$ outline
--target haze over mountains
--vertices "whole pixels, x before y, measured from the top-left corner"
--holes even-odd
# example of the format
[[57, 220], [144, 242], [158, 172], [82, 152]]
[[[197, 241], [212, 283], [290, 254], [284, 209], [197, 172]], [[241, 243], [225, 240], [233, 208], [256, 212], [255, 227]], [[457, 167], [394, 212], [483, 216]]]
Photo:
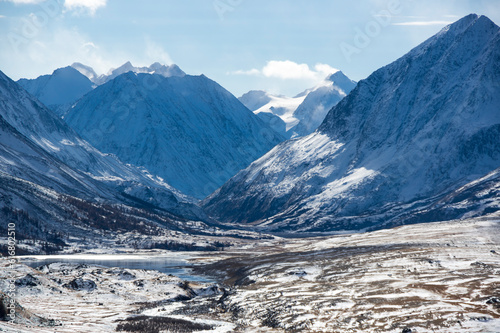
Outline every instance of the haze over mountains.
[[51, 75], [44, 75], [34, 79], [21, 79], [17, 81], [21, 86], [60, 116], [63, 116], [72, 105], [74, 103], [94, 88], [93, 82], [73, 67], [69, 66], [55, 70]]
[[[332, 230], [357, 230], [413, 222], [423, 222], [485, 214], [499, 209], [498, 192], [498, 168], [500, 164], [500, 69], [500, 28], [484, 16], [470, 15], [446, 28], [393, 63], [382, 68], [360, 82], [352, 92], [331, 110], [317, 131], [311, 135], [282, 143], [234, 177], [205, 201], [204, 206], [210, 213], [223, 221], [258, 224], [271, 230], [327, 231]], [[464, 193], [464, 184], [470, 191]]]

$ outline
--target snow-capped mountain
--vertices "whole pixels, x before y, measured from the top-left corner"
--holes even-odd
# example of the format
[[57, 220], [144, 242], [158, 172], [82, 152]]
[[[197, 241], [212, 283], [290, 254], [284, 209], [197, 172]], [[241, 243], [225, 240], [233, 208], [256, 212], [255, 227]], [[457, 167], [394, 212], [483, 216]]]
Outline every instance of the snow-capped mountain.
[[[499, 209], [497, 181], [487, 181], [500, 165], [500, 86], [500, 28], [486, 17], [471, 14], [446, 28], [396, 61], [378, 70], [357, 85], [353, 91], [330, 111], [318, 130], [311, 135], [282, 143], [236, 176], [203, 202], [207, 210], [223, 221], [254, 223], [276, 230], [324, 231], [329, 230], [358, 230], [402, 223], [431, 221], [441, 218], [459, 218], [466, 214], [486, 214]], [[486, 208], [477, 204], [482, 199], [491, 201]]]
[[115, 156], [102, 154], [83, 140], [62, 120], [0, 71], [0, 115], [1, 119], [0, 170], [4, 175], [13, 177], [66, 194], [89, 200], [100, 198], [108, 201], [141, 205], [148, 204], [180, 215], [194, 218], [203, 216], [199, 208], [192, 203], [194, 199], [187, 197], [159, 179], [155, 178], [145, 170], [123, 164]]
[[79, 63], [74, 63], [70, 66], [57, 69], [50, 75], [43, 75], [35, 79], [21, 79], [17, 81], [21, 86], [61, 117], [65, 115], [69, 108], [87, 93], [94, 89], [97, 86], [107, 82], [122, 74], [129, 72], [140, 73], [157, 74], [167, 77], [174, 76], [178, 76], [182, 77], [186, 74], [175, 64], [168, 66], [163, 65], [157, 62], [148, 67], [135, 67], [129, 61], [118, 68], [112, 69], [106, 74], [98, 75], [92, 67]]
[[355, 87], [356, 83], [348, 78], [340, 71], [330, 75], [322, 82], [318, 85], [301, 93], [294, 97], [288, 97], [280, 95], [273, 95], [263, 91], [251, 91], [241, 96], [239, 100], [252, 111], [279, 133], [288, 138], [302, 136], [312, 133], [321, 123], [324, 119], [328, 111], [344, 97]]
[[21, 86], [60, 116], [63, 116], [67, 109], [79, 99], [94, 88], [94, 84], [84, 75], [82, 75], [79, 71], [72, 67], [66, 67], [55, 70], [51, 75], [44, 75], [34, 79], [21, 79], [17, 81]]
[[186, 75], [177, 65], [173, 64], [169, 66], [163, 65], [157, 62], [154, 63], [148, 67], [137, 67], [133, 66], [130, 62], [126, 62], [126, 63], [119, 67], [115, 69], [111, 69], [108, 73], [98, 76], [86, 66], [81, 66], [81, 64], [76, 64], [72, 65], [83, 74], [88, 76], [95, 84], [100, 85], [112, 80], [118, 76], [125, 73], [130, 72], [139, 73], [156, 74], [161, 75], [165, 77], [169, 77], [174, 76], [182, 77]]
[[352, 81], [339, 70], [325, 79], [321, 84], [314, 88], [309, 92], [304, 100], [293, 113], [293, 117], [298, 120], [298, 124], [292, 128], [289, 134], [290, 137], [305, 136], [315, 131], [325, 118], [329, 110], [344, 98], [356, 86], [356, 82]]
[[240, 101], [258, 116], [266, 123], [277, 131], [282, 135], [288, 138], [287, 131], [297, 125], [299, 121], [293, 114], [299, 105], [304, 101], [306, 94], [302, 94], [293, 98], [280, 95], [273, 95], [264, 91], [250, 91], [239, 98]]
[[167, 77], [159, 75], [128, 72], [98, 87], [81, 99], [69, 112], [65, 119], [81, 136], [102, 151], [114, 154], [125, 162], [144, 167], [184, 193], [201, 199], [211, 193], [240, 170], [244, 168], [284, 139], [261, 121], [231, 94], [215, 82], [204, 76], [175, 76]]

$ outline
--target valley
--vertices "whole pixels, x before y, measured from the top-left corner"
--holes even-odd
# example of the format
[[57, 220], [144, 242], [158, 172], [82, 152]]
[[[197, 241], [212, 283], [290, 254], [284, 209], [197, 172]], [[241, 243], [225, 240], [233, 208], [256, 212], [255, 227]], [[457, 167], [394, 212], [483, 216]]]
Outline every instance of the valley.
[[[304, 239], [277, 239], [264, 242], [242, 241], [224, 252], [170, 253], [131, 251], [120, 255], [144, 256], [145, 260], [162, 256], [182, 257], [194, 265], [192, 274], [212, 277], [217, 283], [184, 282], [179, 278], [154, 271], [61, 263], [34, 269], [22, 264], [16, 264], [10, 272], [2, 268], [2, 275], [11, 274], [17, 282], [18, 302], [32, 316], [37, 315], [58, 326], [30, 327], [0, 323], [0, 329], [16, 329], [20, 332], [77, 332], [113, 332], [128, 318], [168, 318], [206, 326], [192, 331], [209, 332], [287, 332], [291, 331], [330, 332], [492, 332], [500, 330], [500, 217], [493, 217], [414, 225], [373, 232]], [[90, 289], [69, 287], [68, 283], [77, 279], [89, 281]]]
[[[441, 30], [403, 55], [357, 82], [326, 63], [317, 62], [314, 66], [289, 60], [269, 60], [261, 67], [251, 57], [243, 57], [252, 70], [224, 68], [226, 78], [243, 75], [240, 85], [249, 88], [268, 82], [268, 91], [252, 89], [238, 98], [220, 84], [199, 71], [187, 58], [180, 61], [194, 74], [187, 74], [161, 49], [148, 40], [144, 53], [156, 61], [148, 66], [135, 66], [117, 56], [122, 65], [100, 75], [90, 65], [77, 62], [32, 79], [12, 78], [0, 70], [0, 332], [69, 333], [261, 332], [444, 333], [500, 333], [500, 27], [483, 14], [449, 15], [458, 20], [390, 23], [392, 17], [370, 21], [385, 32], [399, 31], [393, 46], [405, 39], [404, 29], [441, 25]], [[45, 1], [0, 1], [13, 13]], [[276, 84], [302, 86], [300, 94], [281, 95]], [[88, 3], [64, 1], [64, 15]], [[86, 14], [99, 22], [96, 9], [107, 6], [106, 0]], [[95, 44], [86, 41], [83, 48], [99, 52]], [[15, 20], [1, 13], [0, 25]], [[86, 57], [101, 69], [106, 63]], [[78, 22], [88, 19], [82, 10]]]

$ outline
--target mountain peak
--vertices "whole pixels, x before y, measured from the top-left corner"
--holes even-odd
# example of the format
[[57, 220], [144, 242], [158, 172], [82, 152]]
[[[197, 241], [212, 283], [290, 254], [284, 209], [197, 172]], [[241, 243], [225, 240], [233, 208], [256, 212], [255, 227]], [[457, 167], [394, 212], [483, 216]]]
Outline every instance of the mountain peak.
[[346, 77], [344, 73], [343, 72], [339, 70], [339, 71], [333, 73], [327, 76], [326, 79], [328, 81], [333, 81], [337, 78], [341, 78]]
[[443, 27], [442, 33], [449, 32], [449, 33], [460, 34], [470, 29], [475, 30], [482, 32], [486, 28], [487, 30], [494, 29], [498, 30], [498, 26], [486, 16], [474, 14], [470, 14], [451, 24], [444, 28]]
[[479, 22], [480, 23], [486, 23], [486, 22], [494, 24], [487, 16], [475, 14], [476, 13], [472, 13], [468, 15], [467, 15], [455, 22], [449, 25], [451, 26], [460, 27], [460, 26], [464, 27], [468, 27]]
[[338, 87], [342, 90], [347, 93], [348, 92], [354, 88], [356, 84], [356, 82], [348, 78], [341, 70], [338, 71], [328, 76], [325, 81], [329, 82], [333, 82], [334, 85]]
[[136, 68], [130, 63], [132, 62], [128, 61], [127, 62], [115, 69], [110, 69], [110, 71], [108, 71], [108, 76], [115, 76], [131, 71], [132, 71]]
[[272, 100], [271, 96], [265, 91], [261, 90], [251, 90], [240, 97], [238, 98], [246, 107], [252, 111], [254, 111], [260, 108], [268, 103]]
[[[60, 68], [53, 71], [52, 75], [44, 75], [34, 79], [22, 79], [17, 82], [21, 86], [43, 103], [53, 111], [60, 116], [64, 115], [70, 106], [84, 95], [93, 89], [93, 84], [89, 78], [79, 70], [70, 65], [66, 67]], [[78, 68], [85, 70], [83, 65]]]
[[153, 71], [157, 70], [163, 67], [169, 67], [167, 66], [166, 66], [158, 62], [155, 62], [148, 67], [148, 68]]

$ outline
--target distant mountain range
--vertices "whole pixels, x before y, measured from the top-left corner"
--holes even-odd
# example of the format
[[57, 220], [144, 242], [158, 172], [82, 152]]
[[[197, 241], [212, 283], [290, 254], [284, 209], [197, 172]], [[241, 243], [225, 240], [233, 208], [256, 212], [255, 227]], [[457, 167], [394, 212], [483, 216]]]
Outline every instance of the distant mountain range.
[[73, 67], [66, 67], [55, 70], [51, 75], [44, 75], [34, 79], [21, 79], [16, 82], [57, 114], [62, 117], [74, 103], [95, 87], [94, 83]]
[[167, 66], [155, 63], [148, 67], [135, 67], [129, 61], [118, 68], [110, 70], [107, 74], [97, 75], [95, 71], [90, 67], [79, 63], [74, 63], [70, 66], [57, 69], [50, 75], [44, 75], [34, 79], [21, 79], [17, 81], [21, 86], [60, 116], [64, 116], [70, 107], [86, 94], [92, 90], [97, 86], [105, 83], [113, 79], [122, 74], [129, 72], [140, 73], [157, 74], [167, 77], [174, 76], [178, 76], [182, 77], [186, 74], [176, 65]]
[[447, 27], [398, 60], [376, 71], [366, 79], [359, 82], [350, 94], [331, 109], [318, 130], [311, 135], [284, 142], [242, 171], [203, 202], [209, 213], [223, 221], [245, 223], [275, 231], [319, 231], [364, 230], [407, 223], [435, 221], [488, 214], [500, 210], [499, 189], [500, 145], [500, 28], [486, 17], [472, 14]]
[[357, 84], [344, 75], [340, 70], [328, 76], [322, 83], [315, 87], [307, 90], [294, 97], [278, 96], [272, 95], [264, 91], [251, 91], [243, 95], [239, 99], [241, 102], [278, 132], [288, 138], [292, 138], [307, 135], [315, 131], [324, 119], [328, 111], [350, 92]]

